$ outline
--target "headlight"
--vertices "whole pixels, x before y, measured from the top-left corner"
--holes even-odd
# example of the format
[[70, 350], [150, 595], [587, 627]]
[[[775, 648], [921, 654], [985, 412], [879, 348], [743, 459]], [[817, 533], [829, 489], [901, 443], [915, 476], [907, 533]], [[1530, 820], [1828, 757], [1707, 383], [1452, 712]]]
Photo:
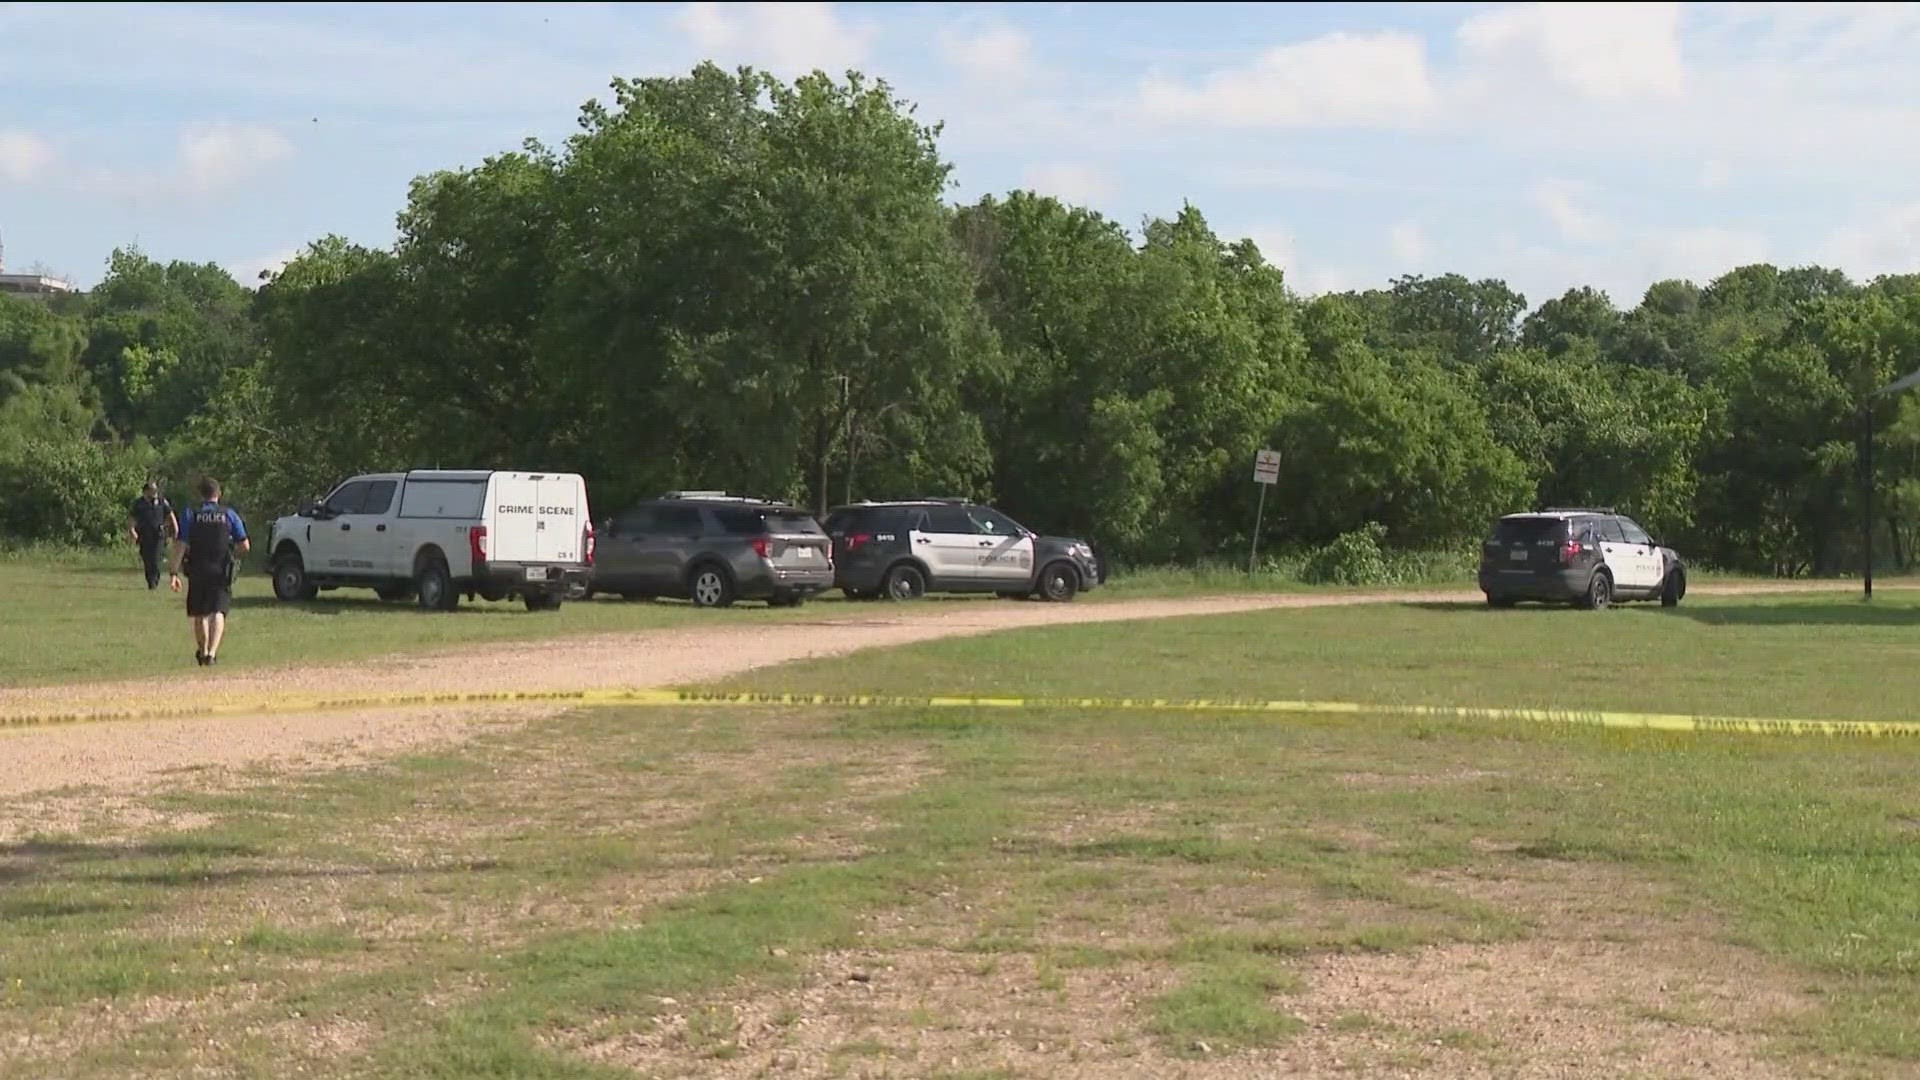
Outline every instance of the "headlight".
[[1094, 556], [1090, 545], [1083, 543], [1075, 543], [1070, 548], [1070, 553], [1079, 557], [1090, 559]]

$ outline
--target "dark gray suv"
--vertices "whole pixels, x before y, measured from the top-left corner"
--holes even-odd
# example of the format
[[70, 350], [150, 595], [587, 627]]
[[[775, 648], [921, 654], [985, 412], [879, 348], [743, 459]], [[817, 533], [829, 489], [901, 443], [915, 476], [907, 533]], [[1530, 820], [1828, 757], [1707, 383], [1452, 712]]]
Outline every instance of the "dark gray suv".
[[627, 598], [675, 597], [689, 599], [701, 607], [725, 607], [740, 599], [762, 599], [774, 606], [794, 606], [835, 583], [830, 541], [816, 520], [806, 511], [784, 504], [711, 492], [681, 492], [645, 502], [603, 521], [596, 535], [595, 567], [589, 593], [611, 593]]

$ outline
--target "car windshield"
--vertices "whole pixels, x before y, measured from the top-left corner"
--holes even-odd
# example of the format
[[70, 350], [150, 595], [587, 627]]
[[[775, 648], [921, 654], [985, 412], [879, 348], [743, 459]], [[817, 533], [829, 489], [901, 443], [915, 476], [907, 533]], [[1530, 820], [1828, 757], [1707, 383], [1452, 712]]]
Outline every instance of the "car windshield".
[[1492, 539], [1498, 542], [1525, 543], [1562, 540], [1567, 534], [1567, 521], [1556, 518], [1503, 518], [1496, 523]]

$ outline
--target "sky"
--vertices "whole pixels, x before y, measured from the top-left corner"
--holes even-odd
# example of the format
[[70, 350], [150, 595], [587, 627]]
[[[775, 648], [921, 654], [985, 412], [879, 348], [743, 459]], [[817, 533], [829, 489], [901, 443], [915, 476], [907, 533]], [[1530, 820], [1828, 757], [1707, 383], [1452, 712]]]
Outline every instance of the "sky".
[[1224, 238], [1251, 237], [1302, 294], [1371, 287], [1410, 273], [1501, 277], [1537, 304], [1579, 284], [1603, 288], [1624, 307], [1663, 277], [1706, 280], [1745, 262], [1834, 265], [1861, 279], [1920, 266], [1920, 4], [706, 4], [0, 4], [0, 235], [9, 271], [45, 268], [92, 286], [115, 246], [135, 245], [155, 258], [221, 263], [249, 284], [325, 234], [387, 245], [412, 178], [517, 148], [528, 136], [559, 143], [612, 78], [683, 74], [704, 59], [794, 76], [815, 69], [877, 76], [945, 128], [939, 145], [954, 168], [956, 202], [1024, 187], [1090, 206], [1131, 228], [1192, 202]]

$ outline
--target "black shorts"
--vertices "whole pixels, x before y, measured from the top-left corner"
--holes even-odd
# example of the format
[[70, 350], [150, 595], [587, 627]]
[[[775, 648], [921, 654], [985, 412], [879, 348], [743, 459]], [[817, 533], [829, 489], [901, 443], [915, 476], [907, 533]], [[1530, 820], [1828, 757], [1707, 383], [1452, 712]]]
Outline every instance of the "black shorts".
[[190, 617], [203, 617], [229, 614], [231, 602], [231, 586], [224, 571], [194, 571], [187, 576], [186, 610]]

